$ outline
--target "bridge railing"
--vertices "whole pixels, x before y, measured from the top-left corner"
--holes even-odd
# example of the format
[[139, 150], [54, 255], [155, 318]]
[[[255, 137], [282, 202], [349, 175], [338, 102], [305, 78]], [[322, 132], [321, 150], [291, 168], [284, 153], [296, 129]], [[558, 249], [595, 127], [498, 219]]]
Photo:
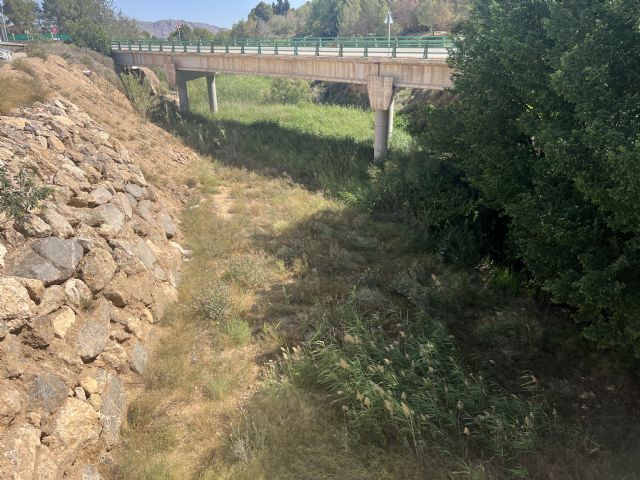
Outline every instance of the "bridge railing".
[[218, 53], [284, 55], [348, 56], [353, 57], [384, 56], [393, 58], [414, 57], [430, 58], [432, 54], [446, 57], [453, 46], [452, 40], [448, 36], [398, 37], [308, 37], [285, 39], [268, 39], [234, 38], [223, 40], [187, 42], [160, 39], [140, 40], [116, 39], [111, 42], [112, 52], [125, 51], [185, 53]]

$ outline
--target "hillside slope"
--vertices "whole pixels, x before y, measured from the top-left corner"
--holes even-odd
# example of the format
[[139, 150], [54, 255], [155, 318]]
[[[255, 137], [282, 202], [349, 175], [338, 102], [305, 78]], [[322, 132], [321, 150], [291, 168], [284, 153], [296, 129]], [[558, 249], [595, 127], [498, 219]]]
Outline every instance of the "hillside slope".
[[202, 22], [193, 22], [181, 20], [167, 19], [155, 21], [143, 21], [137, 20], [136, 23], [140, 29], [149, 33], [153, 36], [160, 38], [167, 38], [171, 32], [173, 32], [178, 24], [187, 25], [192, 28], [202, 28], [211, 32], [216, 33], [224, 29], [220, 27]]

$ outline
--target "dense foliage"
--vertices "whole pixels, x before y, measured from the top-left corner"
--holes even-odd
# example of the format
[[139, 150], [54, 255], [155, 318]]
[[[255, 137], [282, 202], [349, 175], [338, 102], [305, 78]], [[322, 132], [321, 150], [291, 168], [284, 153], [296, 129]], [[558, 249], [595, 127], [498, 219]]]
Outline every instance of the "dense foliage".
[[32, 172], [22, 167], [12, 182], [10, 179], [4, 166], [0, 166], [0, 214], [4, 214], [9, 218], [20, 219], [36, 208], [41, 201], [47, 198], [50, 192], [48, 188], [39, 187], [35, 184]]
[[[401, 183], [399, 202], [419, 211], [425, 205], [457, 205], [448, 209], [430, 209], [428, 217], [431, 221], [448, 213], [444, 225], [481, 227], [472, 240], [480, 243], [479, 253], [493, 250], [524, 266], [538, 286], [558, 302], [574, 307], [587, 337], [604, 347], [622, 347], [640, 356], [640, 241], [640, 216], [637, 204], [640, 194], [640, 61], [639, 5], [633, 0], [602, 2], [598, 0], [526, 0], [477, 1], [471, 17], [463, 29], [450, 63], [455, 70], [455, 103], [441, 111], [429, 112], [421, 140], [436, 158], [422, 163], [418, 177]], [[495, 222], [480, 222], [476, 211], [494, 211], [507, 226], [507, 246], [496, 245]], [[431, 172], [435, 167], [448, 173], [451, 182], [434, 190]], [[398, 181], [398, 175], [387, 173], [384, 182]]]

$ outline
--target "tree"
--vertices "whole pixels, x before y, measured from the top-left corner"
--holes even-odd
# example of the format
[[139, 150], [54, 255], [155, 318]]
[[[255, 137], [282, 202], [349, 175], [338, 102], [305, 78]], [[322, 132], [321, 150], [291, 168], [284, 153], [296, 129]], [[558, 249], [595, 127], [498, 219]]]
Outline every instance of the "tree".
[[274, 14], [274, 12], [271, 5], [263, 1], [259, 2], [251, 11], [249, 15], [249, 19], [257, 20], [261, 20], [267, 23]]
[[640, 33], [637, 27], [638, 9], [636, 0], [603, 1], [598, 0], [530, 1], [497, 0], [476, 2], [469, 22], [465, 25], [450, 61], [455, 72], [453, 93], [458, 97], [454, 105], [433, 115], [426, 144], [448, 160], [480, 196], [480, 203], [501, 212], [507, 222], [510, 258], [524, 266], [538, 286], [558, 302], [573, 306], [586, 336], [602, 347], [623, 348], [640, 358], [640, 210], [636, 207], [640, 194], [640, 97], [638, 49]]
[[277, 0], [277, 2], [272, 3], [272, 10], [275, 15], [282, 16], [287, 14], [290, 10], [291, 9], [289, 0]]
[[35, 23], [38, 11], [38, 5], [35, 0], [4, 0], [4, 13], [12, 23], [16, 26], [19, 31], [31, 30]]

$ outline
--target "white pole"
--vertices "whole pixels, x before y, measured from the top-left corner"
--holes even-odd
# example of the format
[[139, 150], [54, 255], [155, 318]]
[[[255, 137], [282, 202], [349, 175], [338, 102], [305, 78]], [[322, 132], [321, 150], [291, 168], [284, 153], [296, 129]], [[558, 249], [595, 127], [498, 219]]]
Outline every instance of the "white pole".
[[8, 42], [8, 37], [3, 9], [3, 3], [0, 3], [0, 17], [2, 20], [2, 29], [3, 37], [5, 42]]

